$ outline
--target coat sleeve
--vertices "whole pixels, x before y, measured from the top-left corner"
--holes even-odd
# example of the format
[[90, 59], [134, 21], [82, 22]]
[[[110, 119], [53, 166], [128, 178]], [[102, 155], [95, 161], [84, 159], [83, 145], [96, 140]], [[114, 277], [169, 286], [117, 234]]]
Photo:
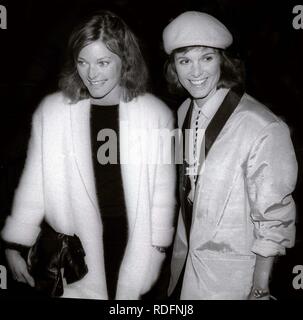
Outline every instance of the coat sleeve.
[[[176, 195], [175, 191], [176, 185], [176, 173], [173, 150], [174, 148], [173, 144], [169, 146], [165, 144], [160, 143], [155, 176], [155, 182], [151, 212], [152, 222], [152, 245], [167, 247], [172, 243], [174, 232], [174, 227], [176, 208]], [[172, 113], [169, 119], [162, 127], [170, 134], [174, 128], [174, 119]], [[164, 160], [170, 158], [171, 161], [164, 161]], [[172, 154], [167, 158], [168, 153]], [[171, 150], [167, 150], [170, 148], [171, 146]]]
[[294, 245], [295, 235], [295, 205], [291, 194], [295, 188], [297, 176], [297, 163], [288, 128], [283, 122], [273, 122], [265, 127], [256, 139], [250, 152], [247, 164], [247, 183], [249, 198], [251, 209], [251, 218], [254, 224], [254, 232], [255, 238], [252, 249], [253, 252], [265, 257], [285, 254], [285, 248], [289, 248]]
[[32, 246], [40, 230], [40, 224], [43, 218], [44, 214], [43, 183], [42, 172], [42, 134], [41, 111], [39, 107], [33, 116], [31, 134], [28, 147], [26, 160], [19, 184], [15, 192], [11, 215], [7, 219], [1, 234], [5, 241], [19, 244], [27, 246]]

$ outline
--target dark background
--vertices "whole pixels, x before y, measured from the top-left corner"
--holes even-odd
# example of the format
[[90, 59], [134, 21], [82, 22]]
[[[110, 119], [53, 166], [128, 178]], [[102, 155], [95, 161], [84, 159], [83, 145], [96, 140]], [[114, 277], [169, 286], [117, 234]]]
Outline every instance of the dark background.
[[[200, 10], [214, 15], [230, 29], [234, 36], [234, 43], [232, 49], [238, 52], [245, 63], [247, 73], [246, 78], [247, 92], [266, 105], [276, 114], [283, 118], [290, 127], [299, 165], [298, 183], [294, 196], [298, 211], [296, 245], [276, 262], [271, 284], [272, 292], [279, 300], [288, 299], [303, 299], [303, 289], [295, 290], [292, 285], [292, 279], [296, 276], [292, 272], [294, 265], [303, 265], [302, 189], [303, 127], [301, 123], [303, 102], [303, 60], [303, 29], [295, 30], [291, 24], [295, 16], [292, 12], [293, 6], [299, 3], [286, 0], [278, 2], [251, 0], [198, 0], [168, 1], [94, 0], [46, 0], [0, 1], [0, 5], [6, 5], [8, 16], [7, 30], [0, 30], [0, 182], [0, 230], [10, 211], [13, 195], [23, 167], [29, 137], [31, 116], [43, 96], [57, 90], [58, 75], [62, 66], [66, 42], [74, 25], [82, 16], [99, 9], [109, 9], [120, 15], [129, 25], [139, 38], [150, 72], [150, 90], [164, 100], [175, 111], [180, 101], [168, 94], [163, 75], [163, 65], [165, 61], [165, 55], [162, 49], [161, 36], [163, 29], [171, 19], [186, 10]], [[14, 283], [9, 276], [7, 290], [0, 290], [0, 295], [21, 296], [28, 293], [27, 289]], [[0, 247], [0, 265], [6, 265], [2, 249]]]

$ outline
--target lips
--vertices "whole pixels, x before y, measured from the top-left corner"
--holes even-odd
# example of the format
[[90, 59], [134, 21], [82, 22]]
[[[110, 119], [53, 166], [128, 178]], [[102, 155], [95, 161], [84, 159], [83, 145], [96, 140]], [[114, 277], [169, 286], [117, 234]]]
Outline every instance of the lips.
[[195, 86], [201, 86], [205, 83], [207, 79], [205, 77], [204, 79], [194, 80], [189, 80], [190, 83]]
[[88, 80], [88, 82], [91, 86], [95, 86], [102, 85], [107, 81], [105, 80], [92, 81]]

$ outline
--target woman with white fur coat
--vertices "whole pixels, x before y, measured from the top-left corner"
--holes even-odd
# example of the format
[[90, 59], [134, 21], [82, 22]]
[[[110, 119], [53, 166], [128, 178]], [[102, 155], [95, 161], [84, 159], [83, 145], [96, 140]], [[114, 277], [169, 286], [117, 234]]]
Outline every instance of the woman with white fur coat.
[[[16, 192], [12, 211], [2, 231], [2, 238], [7, 242], [6, 256], [15, 279], [35, 286], [34, 280], [28, 271], [26, 263], [17, 249], [8, 244], [16, 244], [28, 247], [33, 246], [39, 234], [41, 221], [45, 220], [56, 232], [78, 236], [84, 249], [88, 273], [80, 280], [70, 284], [65, 283], [63, 297], [98, 299], [137, 299], [151, 288], [158, 276], [165, 257], [165, 248], [171, 244], [174, 230], [173, 226], [175, 203], [174, 193], [175, 173], [173, 164], [160, 163], [164, 152], [159, 136], [152, 133], [173, 128], [173, 117], [166, 105], [152, 95], [145, 93], [147, 72], [135, 37], [120, 18], [109, 12], [102, 12], [90, 18], [76, 28], [70, 38], [67, 64], [60, 81], [61, 91], [45, 98], [34, 114], [26, 164]], [[110, 155], [118, 151], [113, 163], [102, 166], [106, 162], [108, 153], [101, 152], [106, 145]], [[109, 130], [115, 137], [108, 135], [108, 141], [102, 145], [101, 129]]]

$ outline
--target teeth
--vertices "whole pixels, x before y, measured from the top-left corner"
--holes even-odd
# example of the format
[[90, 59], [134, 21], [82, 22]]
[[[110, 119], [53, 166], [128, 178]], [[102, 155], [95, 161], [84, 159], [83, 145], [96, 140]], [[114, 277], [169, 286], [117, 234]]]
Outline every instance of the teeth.
[[190, 80], [190, 82], [194, 85], [198, 86], [203, 84], [206, 80], [207, 79], [204, 79], [200, 80]]

